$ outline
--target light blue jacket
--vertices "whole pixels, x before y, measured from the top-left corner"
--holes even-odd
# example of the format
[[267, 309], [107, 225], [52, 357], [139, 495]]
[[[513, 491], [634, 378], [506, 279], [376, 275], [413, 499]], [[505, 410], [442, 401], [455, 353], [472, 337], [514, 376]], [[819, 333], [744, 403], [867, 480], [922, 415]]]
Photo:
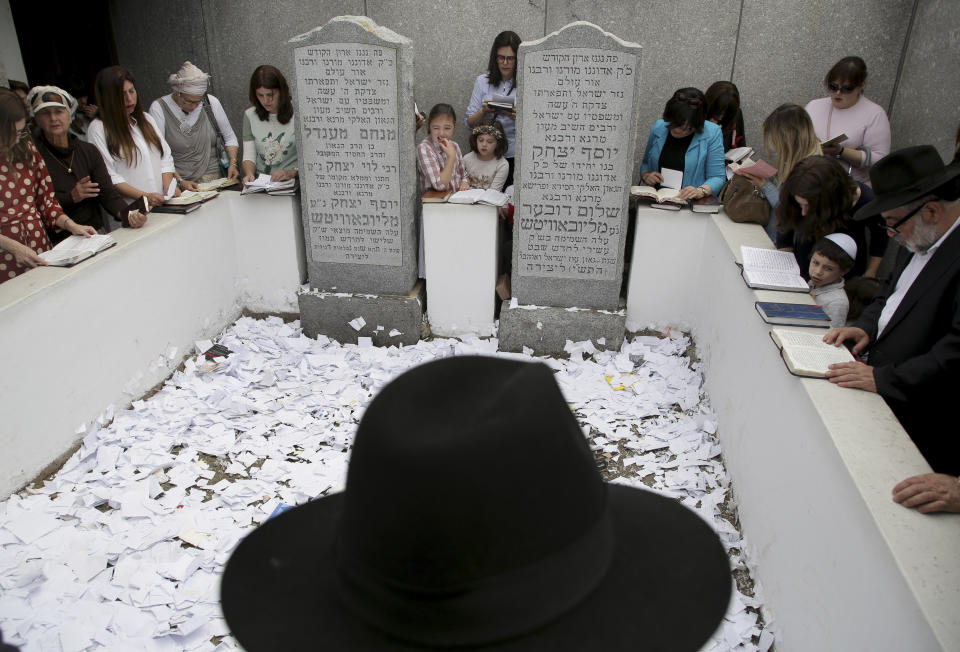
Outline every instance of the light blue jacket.
[[[694, 135], [685, 154], [685, 164], [683, 172], [683, 187], [691, 186], [696, 187], [706, 184], [712, 189], [714, 197], [718, 195], [726, 180], [725, 171], [724, 154], [721, 129], [717, 124], [707, 121], [703, 124], [703, 131]], [[659, 159], [668, 134], [668, 123], [661, 119], [655, 123], [648, 138], [640, 173], [651, 171], [659, 171]]]

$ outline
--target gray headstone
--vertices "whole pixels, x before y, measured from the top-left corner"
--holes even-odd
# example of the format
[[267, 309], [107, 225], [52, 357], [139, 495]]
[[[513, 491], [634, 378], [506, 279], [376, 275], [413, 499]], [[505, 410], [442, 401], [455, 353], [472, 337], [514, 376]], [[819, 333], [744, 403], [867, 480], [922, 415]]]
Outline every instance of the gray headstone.
[[290, 40], [294, 69], [292, 88], [298, 122], [297, 144], [299, 155], [303, 218], [310, 287], [326, 291], [408, 295], [416, 280], [417, 267], [416, 204], [418, 199], [415, 162], [412, 42], [361, 16], [342, 16]]
[[624, 41], [588, 22], [574, 22], [540, 40], [522, 43], [518, 53], [518, 119], [516, 142], [519, 175], [514, 187], [515, 221], [512, 284], [513, 292], [521, 304], [617, 309], [622, 280], [623, 258], [636, 139], [636, 108], [638, 103], [641, 46]]

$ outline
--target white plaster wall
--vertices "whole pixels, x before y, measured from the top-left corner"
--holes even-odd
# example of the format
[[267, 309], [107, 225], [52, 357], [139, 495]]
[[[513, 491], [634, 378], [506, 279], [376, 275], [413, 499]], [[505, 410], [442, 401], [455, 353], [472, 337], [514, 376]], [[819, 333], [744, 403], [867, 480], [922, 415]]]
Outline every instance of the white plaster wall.
[[260, 194], [241, 196], [237, 192], [223, 193], [216, 201], [226, 201], [233, 220], [234, 243], [238, 265], [237, 288], [240, 303], [249, 311], [259, 313], [299, 313], [297, 290], [307, 279], [304, 239], [299, 197], [271, 196]]
[[0, 0], [0, 71], [6, 76], [0, 80], [5, 87], [8, 79], [14, 79], [28, 83], [13, 19], [9, 0]]
[[497, 208], [490, 206], [437, 203], [423, 204], [424, 254], [427, 288], [427, 312], [431, 330], [435, 335], [454, 336], [469, 333], [485, 336], [492, 335], [495, 303], [494, 296], [497, 273]]
[[0, 497], [15, 491], [79, 440], [78, 427], [93, 421], [109, 405], [123, 407], [169, 375], [185, 355], [192, 353], [194, 340], [215, 335], [240, 315], [243, 308], [266, 312], [296, 312], [296, 299], [289, 300], [305, 275], [298, 207], [294, 197], [240, 197], [238, 193], [226, 193], [187, 216], [152, 214], [144, 229], [113, 231], [119, 245], [73, 268], [47, 268], [29, 272], [0, 285], [0, 342], [0, 439], [5, 453], [0, 458]]
[[[755, 292], [746, 287], [735, 265], [740, 245], [772, 247], [760, 226], [733, 224], [722, 214], [712, 218], [683, 211], [676, 213], [640, 208], [629, 299], [627, 321], [676, 325], [684, 320], [692, 324], [698, 353], [704, 363], [706, 387], [719, 421], [725, 462], [732, 479], [749, 554], [756, 567], [752, 574], [762, 588], [767, 614], [779, 636], [778, 650], [919, 650], [960, 649], [960, 565], [956, 551], [960, 537], [960, 516], [923, 516], [893, 503], [889, 491], [900, 479], [931, 470], [879, 395], [836, 387], [823, 380], [790, 376], [753, 305], [756, 300], [803, 300], [807, 295]], [[684, 292], [672, 291], [675, 278]], [[695, 261], [686, 267], [677, 261]]]

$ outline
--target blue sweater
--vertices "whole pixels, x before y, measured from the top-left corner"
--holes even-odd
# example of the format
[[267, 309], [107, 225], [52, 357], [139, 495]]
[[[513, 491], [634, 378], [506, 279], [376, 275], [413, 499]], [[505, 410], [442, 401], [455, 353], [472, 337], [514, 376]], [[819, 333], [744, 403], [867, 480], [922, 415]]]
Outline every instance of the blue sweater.
[[[715, 197], [725, 183], [725, 171], [724, 154], [721, 128], [714, 123], [708, 121], [703, 124], [703, 131], [694, 135], [685, 154], [685, 164], [683, 172], [683, 187], [691, 186], [698, 187], [705, 184], [711, 188]], [[668, 134], [668, 123], [661, 119], [655, 123], [648, 138], [640, 173], [651, 171], [659, 171], [659, 159]]]

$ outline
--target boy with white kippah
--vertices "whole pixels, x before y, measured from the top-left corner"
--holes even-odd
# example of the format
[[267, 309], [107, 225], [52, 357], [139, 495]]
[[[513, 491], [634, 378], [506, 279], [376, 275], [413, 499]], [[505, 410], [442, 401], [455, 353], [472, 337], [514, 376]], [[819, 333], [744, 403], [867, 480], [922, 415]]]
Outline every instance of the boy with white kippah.
[[816, 302], [830, 316], [832, 328], [841, 328], [845, 325], [849, 307], [849, 302], [844, 286], [844, 275], [853, 267], [857, 252], [857, 245], [850, 235], [835, 233], [826, 236], [816, 242], [813, 249], [809, 266], [809, 283], [811, 294]]

